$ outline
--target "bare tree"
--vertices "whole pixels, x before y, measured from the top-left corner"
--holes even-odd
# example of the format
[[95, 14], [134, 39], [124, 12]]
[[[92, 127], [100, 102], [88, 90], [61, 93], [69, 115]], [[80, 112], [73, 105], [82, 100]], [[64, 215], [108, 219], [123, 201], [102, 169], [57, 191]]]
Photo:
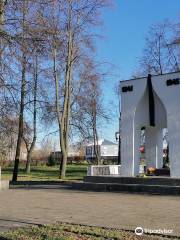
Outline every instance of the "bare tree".
[[[72, 114], [74, 83], [76, 80], [76, 73], [79, 66], [84, 57], [87, 53], [87, 49], [91, 48], [92, 33], [88, 33], [88, 27], [98, 24], [98, 20], [97, 15], [99, 14], [99, 10], [107, 5], [107, 1], [103, 0], [83, 1], [76, 1], [68, 0], [64, 1], [62, 6], [64, 10], [64, 18], [65, 26], [63, 25], [60, 31], [57, 32], [62, 36], [60, 38], [63, 39], [62, 45], [64, 49], [64, 58], [59, 59], [58, 56], [59, 55], [58, 50], [56, 44], [54, 44], [53, 55], [53, 67], [55, 84], [56, 104], [56, 114], [59, 128], [60, 146], [62, 153], [62, 163], [60, 167], [60, 179], [65, 177], [68, 152], [68, 145], [70, 130], [70, 125]], [[60, 79], [63, 79], [63, 84], [64, 85], [60, 84]], [[58, 70], [58, 65], [63, 66]], [[56, 40], [59, 39], [56, 34]], [[62, 94], [59, 94], [60, 89]]]
[[[99, 16], [103, 7], [109, 6], [110, 0], [48, 0], [41, 1], [27, 0], [12, 0], [6, 1], [0, 0], [0, 33], [5, 39], [7, 46], [2, 55], [2, 46], [4, 42], [0, 42], [0, 52], [3, 63], [6, 68], [1, 75], [3, 86], [0, 90], [4, 90], [0, 94], [7, 106], [10, 101], [13, 101], [14, 111], [14, 118], [18, 117], [18, 121], [17, 142], [13, 175], [13, 181], [17, 181], [21, 149], [21, 144], [24, 138], [28, 151], [28, 156], [26, 170], [29, 173], [31, 159], [37, 136], [37, 108], [43, 108], [44, 116], [46, 111], [48, 118], [53, 121], [54, 116], [58, 124], [58, 128], [60, 143], [60, 148], [62, 152], [63, 158], [60, 170], [60, 179], [65, 177], [68, 152], [69, 139], [71, 132], [71, 128], [79, 116], [76, 110], [78, 93], [82, 87], [82, 79], [80, 79], [80, 69], [87, 57], [94, 58], [93, 53], [95, 50], [93, 41], [96, 36], [92, 30], [101, 23]], [[93, 112], [93, 128], [95, 142], [98, 142], [97, 125], [96, 119], [98, 114], [97, 111], [99, 104], [95, 96], [91, 100]], [[38, 41], [43, 43], [45, 49], [40, 59], [36, 57], [34, 64], [33, 62], [34, 50]], [[38, 67], [44, 65], [43, 73], [44, 77], [43, 81], [39, 81]], [[42, 86], [42, 100], [39, 99], [38, 84]], [[29, 112], [33, 113], [33, 121], [28, 115]], [[96, 94], [95, 85], [91, 90]], [[34, 69], [34, 74], [32, 78], [32, 69]], [[5, 88], [8, 94], [5, 94]], [[51, 85], [53, 80], [54, 86]], [[6, 5], [6, 11], [4, 10]]]
[[153, 25], [150, 29], [148, 34], [146, 38], [146, 45], [143, 54], [142, 58], [140, 60], [140, 67], [138, 71], [139, 73], [135, 75], [137, 76], [141, 75], [141, 76], [149, 74], [149, 73], [154, 74], [161, 74], [172, 71], [179, 71], [179, 48], [174, 46], [172, 43], [173, 41], [173, 33], [175, 26], [174, 24], [168, 21], [162, 23]]
[[20, 100], [19, 119], [19, 126], [17, 144], [15, 157], [15, 161], [13, 175], [12, 181], [17, 181], [18, 172], [19, 160], [20, 160], [21, 146], [23, 138], [24, 120], [24, 109], [26, 90], [26, 79], [27, 59], [27, 51], [26, 32], [26, 24], [27, 10], [28, 12], [27, 6], [28, 2], [29, 1], [25, 0], [22, 3], [21, 7], [22, 15], [22, 23], [21, 42], [20, 50], [21, 52], [21, 95]]
[[33, 69], [34, 67], [33, 81], [34, 79], [33, 94], [33, 135], [32, 140], [29, 139], [31, 135], [31, 134], [27, 133], [27, 139], [24, 134], [24, 140], [26, 145], [27, 151], [27, 156], [26, 169], [26, 173], [29, 174], [30, 172], [30, 168], [31, 160], [33, 152], [33, 151], [35, 147], [37, 136], [37, 94], [38, 76], [38, 57], [36, 52], [35, 56], [34, 65]]
[[84, 60], [84, 66], [81, 73], [81, 77], [83, 80], [81, 88], [77, 97], [77, 102], [79, 109], [78, 113], [80, 126], [83, 133], [86, 132], [85, 136], [87, 136], [91, 139], [92, 137], [93, 141], [95, 160], [97, 164], [100, 164], [101, 160], [99, 145], [99, 136], [98, 132], [99, 126], [104, 120], [107, 121], [109, 120], [109, 116], [105, 110], [103, 106], [102, 97], [102, 93], [101, 86], [104, 75], [104, 72], [100, 69], [102, 68], [98, 68], [99, 64], [95, 64], [92, 60], [88, 59], [87, 58], [85, 62]]
[[[38, 12], [38, 8], [35, 1], [29, 0], [21, 0], [19, 1], [15, 1], [16, 6], [12, 10], [17, 20], [13, 26], [14, 28], [13, 30], [15, 34], [14, 41], [14, 56], [18, 64], [17, 68], [20, 69], [19, 75], [21, 73], [20, 89], [21, 89], [19, 100], [19, 128], [18, 132], [16, 152], [15, 157], [15, 161], [13, 175], [13, 181], [17, 181], [19, 163], [21, 150], [21, 146], [24, 135], [25, 111], [27, 110], [28, 104], [27, 98], [30, 91], [27, 86], [30, 84], [30, 73], [31, 65], [33, 65], [32, 61], [34, 50], [35, 45], [37, 45], [38, 37], [36, 33], [39, 29], [37, 28], [36, 24], [33, 20]], [[32, 153], [36, 140], [36, 124], [37, 90], [37, 63], [35, 60], [34, 66], [35, 71], [33, 79], [33, 94], [34, 98], [32, 102], [33, 102], [33, 139], [28, 149], [28, 157], [27, 172]], [[35, 28], [31, 27], [35, 25]]]

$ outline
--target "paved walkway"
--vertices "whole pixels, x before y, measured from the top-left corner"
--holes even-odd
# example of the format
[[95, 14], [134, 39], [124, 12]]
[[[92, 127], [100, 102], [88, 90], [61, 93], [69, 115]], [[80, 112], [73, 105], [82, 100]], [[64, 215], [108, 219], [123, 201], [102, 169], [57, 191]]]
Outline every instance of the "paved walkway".
[[40, 189], [36, 187], [32, 189], [11, 189], [6, 191], [0, 192], [0, 232], [10, 228], [30, 224], [38, 224], [53, 223], [57, 221], [78, 223], [91, 225], [95, 225], [107, 227], [113, 227], [122, 229], [134, 229], [138, 226], [154, 229], [173, 229], [173, 235], [180, 235], [180, 197], [162, 196], [155, 196], [114, 193], [100, 193], [75, 191], [61, 188], [57, 189], [49, 188], [51, 189]]

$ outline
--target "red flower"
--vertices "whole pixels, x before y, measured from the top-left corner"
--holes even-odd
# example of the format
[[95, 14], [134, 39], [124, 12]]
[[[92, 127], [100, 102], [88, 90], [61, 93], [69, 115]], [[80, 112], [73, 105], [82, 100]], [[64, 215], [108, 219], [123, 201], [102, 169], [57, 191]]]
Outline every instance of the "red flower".
[[140, 146], [139, 150], [141, 153], [145, 153], [145, 147], [144, 146]]

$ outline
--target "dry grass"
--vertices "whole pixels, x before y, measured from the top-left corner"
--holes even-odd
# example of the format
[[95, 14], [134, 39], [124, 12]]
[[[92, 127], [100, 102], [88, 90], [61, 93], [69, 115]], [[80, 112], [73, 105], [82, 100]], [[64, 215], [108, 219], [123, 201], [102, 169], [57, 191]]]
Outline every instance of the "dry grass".
[[128, 231], [124, 231], [113, 229], [108, 229], [96, 227], [93, 227], [77, 225], [65, 223], [56, 223], [58, 224], [49, 225], [38, 227], [38, 226], [27, 228], [20, 228], [16, 230], [7, 232], [8, 233], [1, 233], [0, 235], [0, 239], [9, 240], [155, 240], [170, 239], [165, 237], [159, 236], [146, 235], [140, 236], [135, 235], [133, 232]]

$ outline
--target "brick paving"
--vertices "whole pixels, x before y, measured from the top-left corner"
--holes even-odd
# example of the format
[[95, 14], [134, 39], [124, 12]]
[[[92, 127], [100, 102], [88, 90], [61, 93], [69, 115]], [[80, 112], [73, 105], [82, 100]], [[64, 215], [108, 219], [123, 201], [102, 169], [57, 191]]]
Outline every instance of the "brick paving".
[[32, 224], [41, 224], [54, 223], [58, 221], [63, 222], [68, 222], [91, 225], [124, 229], [134, 229], [138, 226], [154, 229], [173, 229], [173, 235], [177, 235], [180, 236], [180, 197], [167, 196], [145, 195], [132, 194], [114, 193], [90, 192], [84, 192], [67, 189], [62, 187], [44, 186], [39, 186], [39, 187], [19, 189], [12, 189], [0, 192], [0, 231], [4, 231], [14, 227], [22, 226]]

